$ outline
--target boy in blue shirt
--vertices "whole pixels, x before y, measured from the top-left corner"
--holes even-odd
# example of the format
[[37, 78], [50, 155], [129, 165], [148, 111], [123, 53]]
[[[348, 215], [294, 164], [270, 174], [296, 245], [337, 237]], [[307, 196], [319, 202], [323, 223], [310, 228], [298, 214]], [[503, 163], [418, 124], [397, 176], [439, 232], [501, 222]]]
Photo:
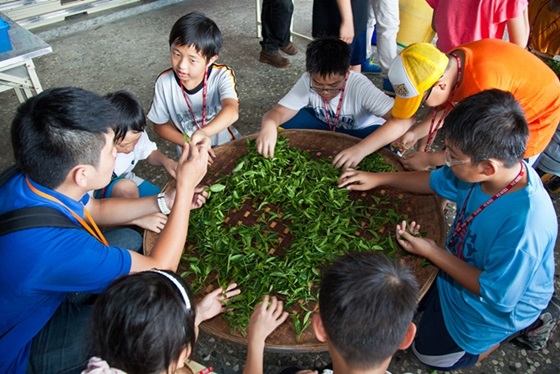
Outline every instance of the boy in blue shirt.
[[557, 221], [553, 205], [536, 172], [522, 160], [529, 131], [523, 111], [512, 95], [504, 91], [488, 90], [465, 99], [449, 114], [444, 128], [446, 166], [433, 172], [423, 171], [404, 173], [368, 173], [350, 169], [342, 173], [338, 184], [351, 190], [365, 190], [386, 185], [417, 193], [435, 193], [457, 204], [458, 212], [444, 249], [439, 247], [431, 240], [414, 236], [420, 226], [413, 221], [408, 231], [406, 221], [396, 228], [397, 239], [404, 249], [428, 259], [441, 270], [432, 291], [425, 299], [426, 306], [412, 350], [423, 363], [440, 370], [453, 370], [473, 365], [487, 356], [503, 342], [532, 325], [546, 307], [554, 291], [554, 247], [557, 235]]

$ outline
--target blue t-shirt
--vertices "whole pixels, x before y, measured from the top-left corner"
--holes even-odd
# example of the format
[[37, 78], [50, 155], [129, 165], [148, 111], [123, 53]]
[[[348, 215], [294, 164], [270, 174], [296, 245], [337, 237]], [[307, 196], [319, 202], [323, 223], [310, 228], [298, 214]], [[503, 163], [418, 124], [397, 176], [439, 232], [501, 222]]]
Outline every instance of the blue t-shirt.
[[[131, 257], [128, 251], [121, 248], [105, 246], [85, 230], [76, 222], [78, 229], [50, 227], [27, 229], [0, 236], [0, 372], [25, 373], [27, 365], [31, 340], [48, 321], [58, 308], [68, 292], [85, 292], [98, 293], [104, 290], [112, 280], [121, 275], [129, 273], [131, 266]], [[63, 207], [37, 195], [26, 185], [25, 178], [22, 174], [17, 174], [0, 189], [0, 214], [20, 208], [40, 205], [54, 207], [75, 221]], [[76, 213], [83, 218], [84, 205], [88, 202], [90, 196], [86, 195], [79, 202], [64, 195], [31, 182], [36, 188], [57, 198]]]
[[[437, 279], [445, 325], [451, 336], [462, 349], [473, 354], [483, 353], [512, 334], [526, 327], [536, 320], [549, 301], [553, 293], [554, 259], [554, 250], [557, 234], [557, 219], [553, 205], [537, 174], [531, 167], [527, 167], [528, 173], [528, 185], [524, 188], [504, 195], [492, 203], [472, 220], [467, 229], [464, 240], [458, 239], [450, 246], [451, 231], [446, 244], [447, 250], [483, 272], [479, 277], [481, 297], [467, 290], [442, 271]], [[440, 196], [457, 203], [457, 210], [460, 211], [472, 185], [458, 179], [447, 166], [431, 173], [429, 186]], [[480, 184], [475, 184], [466, 206], [464, 219], [491, 197], [481, 190]]]

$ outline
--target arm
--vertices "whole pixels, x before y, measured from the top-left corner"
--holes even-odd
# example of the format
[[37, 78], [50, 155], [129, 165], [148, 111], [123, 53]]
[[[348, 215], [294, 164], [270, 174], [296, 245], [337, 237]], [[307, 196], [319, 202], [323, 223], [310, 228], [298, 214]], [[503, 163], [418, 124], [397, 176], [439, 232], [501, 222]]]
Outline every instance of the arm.
[[420, 226], [413, 221], [408, 232], [406, 229], [407, 225], [404, 220], [401, 225], [397, 225], [396, 232], [397, 242], [407, 251], [426, 258], [464, 287], [475, 294], [481, 297], [479, 277], [482, 273], [481, 270], [469, 264], [436, 245], [433, 241], [415, 236], [419, 231]]
[[408, 170], [425, 170], [434, 167], [440, 166], [445, 164], [445, 155], [444, 151], [429, 152], [425, 152], [422, 150], [408, 153], [400, 159], [404, 167]]
[[161, 137], [166, 140], [178, 145], [182, 146], [185, 141], [183, 134], [174, 127], [171, 123], [161, 124], [155, 124], [155, 122], [153, 127], [155, 132]]
[[225, 129], [234, 123], [239, 118], [239, 105], [238, 100], [231, 98], [221, 100], [221, 104], [222, 108], [212, 121], [209, 122], [202, 130], [198, 130], [193, 133], [191, 138], [192, 138], [193, 143], [197, 144], [201, 141], [200, 137], [203, 136], [212, 137]]
[[283, 311], [283, 303], [274, 297], [271, 298], [269, 304], [269, 296], [265, 295], [261, 304], [257, 305], [251, 316], [249, 325], [247, 338], [248, 342], [248, 346], [246, 364], [242, 374], [263, 374], [263, 358], [266, 338], [279, 326], [284, 323], [288, 316], [287, 312]]
[[264, 115], [261, 122], [261, 127], [256, 142], [257, 152], [266, 157], [274, 158], [274, 153], [275, 145], [277, 138], [277, 127], [294, 117], [298, 112], [278, 104]]
[[208, 161], [208, 150], [202, 146], [191, 146], [185, 144], [182, 155], [178, 163], [176, 185], [176, 195], [173, 204], [173, 208], [164, 229], [158, 237], [149, 256], [144, 256], [131, 251], [132, 263], [131, 272], [143, 271], [154, 268], [176, 270], [183, 252], [185, 240], [187, 235], [191, 206], [194, 200], [196, 205], [196, 188], [206, 173]]
[[411, 127], [414, 122], [414, 118], [404, 119], [398, 119], [390, 117], [390, 119], [374, 132], [355, 145], [337, 154], [333, 160], [333, 166], [336, 168], [352, 168], [359, 164], [363, 158], [395, 140], [406, 132]]
[[345, 187], [349, 190], [356, 190], [363, 191], [372, 189], [381, 186], [389, 186], [401, 189], [405, 191], [419, 193], [432, 193], [430, 186], [430, 172], [426, 171], [406, 172], [396, 172], [374, 173], [360, 171], [352, 169], [348, 169], [342, 173], [339, 179], [339, 187]]
[[164, 155], [161, 151], [155, 150], [148, 156], [147, 161], [150, 165], [159, 166], [163, 166], [174, 179], [176, 176], [177, 162]]
[[338, 7], [341, 17], [341, 22], [339, 34], [340, 39], [349, 44], [352, 43], [354, 36], [354, 30], [353, 15], [350, 0], [337, 0]]
[[528, 17], [528, 9], [526, 8], [521, 15], [515, 18], [508, 19], [506, 23], [508, 32], [509, 40], [512, 43], [520, 46], [524, 48], [527, 46], [530, 31], [530, 27]]

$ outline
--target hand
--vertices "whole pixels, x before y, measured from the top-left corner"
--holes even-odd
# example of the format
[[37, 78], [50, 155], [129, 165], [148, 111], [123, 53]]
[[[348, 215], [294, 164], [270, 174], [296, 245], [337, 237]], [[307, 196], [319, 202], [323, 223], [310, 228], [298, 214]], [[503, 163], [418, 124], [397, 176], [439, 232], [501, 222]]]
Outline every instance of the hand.
[[340, 26], [339, 33], [340, 39], [347, 43], [347, 44], [351, 44], [354, 38], [354, 27], [353, 22], [346, 22], [342, 21]]
[[341, 175], [338, 182], [338, 187], [342, 188], [346, 186], [346, 189], [350, 190], [363, 191], [372, 189], [380, 185], [380, 184], [377, 180], [375, 173], [360, 171], [353, 169], [346, 169]]
[[251, 313], [250, 322], [248, 328], [248, 341], [253, 341], [264, 342], [269, 335], [279, 326], [284, 323], [288, 316], [288, 312], [283, 311], [283, 302], [278, 300], [274, 295], [271, 299], [269, 304], [269, 295], [264, 295], [262, 303], [258, 304], [252, 314]]
[[185, 183], [193, 187], [193, 188], [198, 185], [206, 174], [207, 170], [209, 156], [207, 148], [197, 145], [190, 145], [185, 143], [183, 147], [182, 153], [177, 166], [177, 187], [179, 188], [181, 184]]
[[221, 287], [216, 289], [205, 296], [196, 306], [196, 319], [195, 324], [197, 325], [204, 321], [211, 319], [225, 311], [225, 305], [230, 298], [240, 294], [241, 290], [237, 289], [237, 284], [231, 283], [225, 290]]
[[159, 234], [165, 226], [168, 217], [162, 213], [158, 212], [159, 213], [155, 213], [140, 217], [132, 221], [131, 223], [138, 226], [142, 228]]
[[257, 152], [266, 158], [274, 158], [274, 154], [275, 146], [277, 139], [277, 134], [278, 132], [275, 126], [262, 126], [256, 140], [256, 144]]
[[191, 135], [190, 139], [192, 145], [197, 145], [206, 147], [208, 149], [212, 148], [211, 147], [211, 140], [209, 136], [202, 130], [197, 130]]
[[421, 151], [414, 151], [408, 153], [401, 158], [401, 161], [406, 170], [425, 170], [430, 168], [431, 164], [430, 153]]
[[413, 221], [410, 225], [409, 229], [407, 230], [407, 222], [403, 220], [401, 224], [396, 226], [396, 238], [399, 244], [408, 252], [429, 258], [429, 255], [435, 251], [441, 251], [442, 249], [437, 246], [433, 240], [420, 237], [419, 236], [420, 225]]
[[206, 201], [207, 196], [208, 198], [208, 193], [205, 189], [205, 186], [199, 186], [195, 188], [193, 198], [191, 209], [197, 209], [201, 207]]
[[[405, 152], [410, 149], [416, 144], [418, 140], [415, 133], [412, 131], [408, 131], [400, 137], [394, 141], [393, 141], [391, 145], [402, 152]], [[413, 121], [411, 125], [415, 123], [416, 119], [413, 119]]]
[[356, 167], [363, 159], [367, 154], [363, 152], [359, 144], [353, 146], [342, 151], [335, 156], [333, 160], [333, 167], [338, 168], [342, 167], [343, 169], [352, 168]]

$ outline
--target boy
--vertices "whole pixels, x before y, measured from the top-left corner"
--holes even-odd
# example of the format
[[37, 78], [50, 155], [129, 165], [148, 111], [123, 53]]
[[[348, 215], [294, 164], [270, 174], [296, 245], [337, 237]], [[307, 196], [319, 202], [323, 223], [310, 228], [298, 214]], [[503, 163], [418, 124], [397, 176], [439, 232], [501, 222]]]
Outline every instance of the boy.
[[169, 158], [157, 150], [157, 145], [149, 139], [148, 135], [145, 131], [146, 123], [146, 118], [142, 107], [138, 100], [130, 93], [125, 91], [118, 91], [105, 96], [117, 109], [120, 119], [114, 128], [115, 136], [114, 142], [117, 153], [112, 180], [106, 187], [95, 192], [95, 198], [121, 197], [128, 198], [135, 198], [156, 195], [160, 192], [160, 188], [134, 174], [133, 170], [140, 160], [147, 160], [151, 165], [164, 167], [171, 176], [175, 177], [177, 162]]
[[[422, 103], [435, 109], [425, 119], [395, 142], [399, 148], [407, 149], [415, 145], [417, 141], [427, 136], [427, 144], [430, 144], [450, 109], [463, 99], [486, 89], [496, 88], [513, 94], [524, 110], [529, 126], [530, 134], [524, 157], [532, 163], [548, 144], [560, 120], [560, 83], [552, 71], [541, 61], [529, 52], [511, 43], [495, 39], [485, 39], [460, 46], [446, 55], [429, 43], [418, 43], [405, 48], [393, 62], [389, 72], [389, 77], [397, 95], [392, 115], [398, 118], [411, 118]], [[367, 155], [379, 149], [378, 140], [370, 137], [335, 156], [335, 166], [354, 167]], [[417, 150], [401, 160], [407, 168], [415, 170], [425, 169], [431, 166], [444, 165], [444, 152], [427, 152], [426, 143], [418, 144]], [[398, 138], [386, 138], [384, 145]]]
[[[497, 90], [488, 90], [474, 95], [462, 101], [448, 116], [448, 120], [442, 131], [445, 138], [445, 166], [433, 172], [423, 171], [404, 173], [370, 173], [348, 170], [342, 173], [339, 183], [351, 190], [367, 190], [384, 184], [416, 193], [434, 192], [446, 199], [457, 203], [458, 212], [444, 249], [437, 247], [433, 241], [414, 236], [407, 232], [405, 222], [397, 227], [397, 239], [404, 249], [426, 258], [441, 269], [431, 296], [426, 299], [426, 306], [413, 347], [414, 352], [423, 363], [440, 370], [453, 370], [473, 365], [484, 358], [508, 338], [532, 325], [550, 300], [554, 289], [554, 247], [557, 235], [556, 215], [551, 202], [536, 172], [522, 160], [529, 132], [524, 113], [512, 94]], [[412, 232], [418, 232], [418, 225], [411, 223]]]
[[238, 96], [234, 72], [228, 66], [215, 64], [223, 42], [223, 36], [215, 23], [201, 12], [192, 12], [180, 18], [173, 26], [169, 36], [170, 56], [172, 68], [161, 73], [157, 78], [153, 100], [147, 118], [154, 123], [154, 131], [165, 139], [176, 144], [179, 152], [187, 135], [194, 144], [210, 136], [212, 147], [242, 136], [232, 125], [238, 118]]
[[[116, 111], [107, 100], [93, 93], [77, 88], [54, 88], [31, 98], [19, 107], [10, 129], [15, 161], [20, 170], [0, 186], [0, 215], [12, 213], [21, 209], [37, 207], [50, 208], [51, 217], [64, 219], [69, 226], [59, 227], [46, 218], [44, 223], [0, 235], [0, 372], [21, 373], [29, 372], [46, 373], [75, 372], [83, 369], [88, 358], [88, 335], [91, 305], [78, 302], [76, 293], [100, 293], [114, 279], [125, 274], [155, 268], [176, 270], [182, 254], [188, 227], [190, 209], [201, 206], [205, 199], [197, 185], [206, 173], [208, 154], [207, 145], [193, 146], [186, 144], [176, 170], [176, 189], [158, 199], [154, 196], [136, 199], [90, 199], [87, 192], [108, 185], [113, 171], [116, 152], [113, 142], [114, 133], [111, 127], [117, 120]], [[96, 225], [118, 225], [172, 206], [171, 214], [150, 255], [144, 256], [133, 251], [130, 241], [123, 242], [120, 229], [112, 238], [101, 232]]]
[[277, 137], [277, 127], [281, 126], [285, 129], [301, 128], [337, 131], [358, 137], [363, 138], [375, 131], [375, 137], [388, 136], [383, 134], [395, 132], [402, 134], [410, 127], [409, 120], [393, 120], [390, 113], [394, 101], [374, 86], [369, 79], [360, 74], [350, 71], [350, 49], [347, 43], [337, 38], [327, 37], [317, 39], [309, 43], [306, 52], [306, 71], [286, 96], [271, 110], [263, 116], [261, 127], [257, 140], [257, 151], [265, 157], [274, 157], [274, 150]]
[[[385, 255], [375, 252], [350, 252], [336, 260], [323, 271], [319, 289], [319, 312], [312, 317], [312, 326], [317, 339], [327, 344], [335, 374], [385, 374], [393, 356], [397, 351], [408, 348], [414, 339], [416, 327], [412, 321], [416, 308], [418, 297], [418, 287], [413, 274], [406, 268], [388, 259]], [[300, 373], [318, 373], [313, 371], [300, 371]], [[287, 369], [283, 373], [296, 371]]]

